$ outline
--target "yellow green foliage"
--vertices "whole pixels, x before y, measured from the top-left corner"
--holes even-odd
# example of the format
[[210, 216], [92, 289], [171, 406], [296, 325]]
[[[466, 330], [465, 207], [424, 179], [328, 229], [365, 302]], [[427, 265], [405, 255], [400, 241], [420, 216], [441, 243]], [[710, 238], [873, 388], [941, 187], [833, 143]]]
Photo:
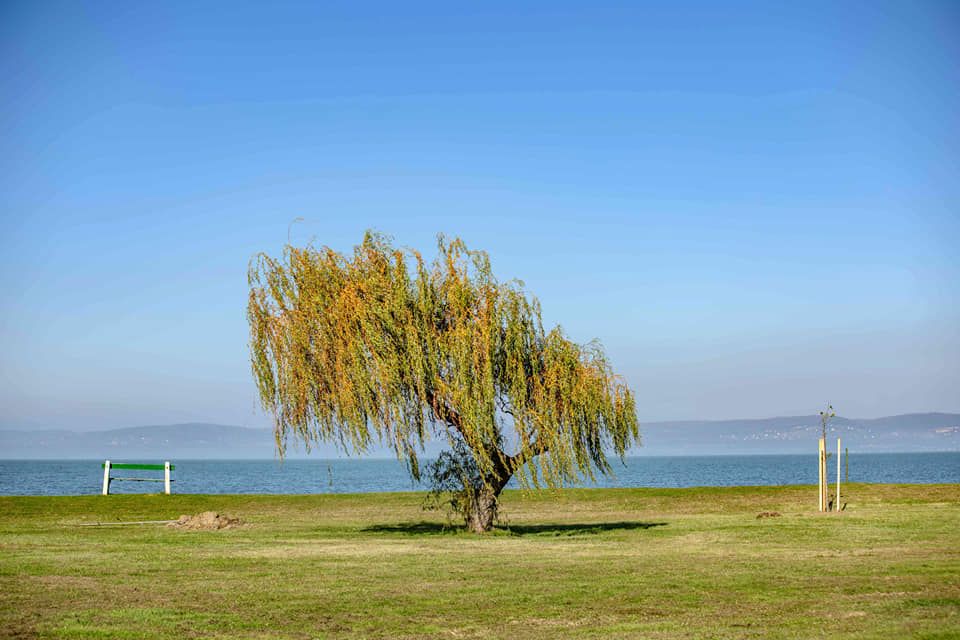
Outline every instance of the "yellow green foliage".
[[576, 345], [557, 328], [544, 332], [538, 303], [518, 281], [497, 282], [486, 253], [469, 250], [462, 241], [439, 238], [437, 258], [428, 265], [418, 252], [395, 249], [386, 237], [369, 232], [349, 256], [327, 248], [286, 248], [281, 260], [259, 254], [251, 264], [248, 312], [251, 332], [252, 367], [263, 406], [274, 417], [277, 446], [282, 456], [289, 436], [306, 443], [335, 442], [348, 452], [362, 452], [375, 442], [387, 444], [409, 463], [412, 474], [419, 477], [418, 453], [429, 438], [465, 440], [486, 480], [499, 487], [514, 473], [525, 486], [558, 486], [609, 468], [605, 448], [621, 456], [639, 436], [633, 394], [614, 374], [599, 344]]

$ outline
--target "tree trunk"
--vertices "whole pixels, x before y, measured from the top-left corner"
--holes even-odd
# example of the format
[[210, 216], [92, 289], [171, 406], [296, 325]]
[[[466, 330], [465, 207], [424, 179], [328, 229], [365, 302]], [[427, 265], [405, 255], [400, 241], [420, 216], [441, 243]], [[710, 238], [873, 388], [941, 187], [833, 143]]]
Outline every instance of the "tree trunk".
[[466, 524], [468, 529], [475, 533], [483, 533], [488, 532], [492, 529], [496, 515], [499, 495], [505, 483], [498, 482], [491, 486], [484, 486], [477, 491], [466, 515]]

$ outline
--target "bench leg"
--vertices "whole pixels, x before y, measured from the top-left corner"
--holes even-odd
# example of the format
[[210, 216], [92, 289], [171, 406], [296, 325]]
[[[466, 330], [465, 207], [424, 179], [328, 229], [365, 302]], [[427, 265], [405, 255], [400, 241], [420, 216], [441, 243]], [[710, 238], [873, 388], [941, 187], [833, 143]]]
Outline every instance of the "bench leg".
[[104, 466], [104, 472], [102, 488], [102, 495], [108, 495], [109, 493], [111, 464], [110, 460], [106, 460]]

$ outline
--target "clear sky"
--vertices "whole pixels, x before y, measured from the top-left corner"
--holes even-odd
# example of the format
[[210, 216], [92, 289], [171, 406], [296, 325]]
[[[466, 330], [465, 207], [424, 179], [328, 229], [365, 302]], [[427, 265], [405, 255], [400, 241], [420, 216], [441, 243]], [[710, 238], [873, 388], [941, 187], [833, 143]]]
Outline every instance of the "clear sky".
[[247, 263], [258, 250], [277, 254], [288, 238], [348, 250], [372, 227], [429, 253], [441, 231], [488, 251], [500, 278], [521, 278], [542, 302], [547, 323], [560, 323], [577, 342], [598, 338], [637, 395], [641, 420], [754, 417], [813, 413], [830, 400], [844, 416], [865, 417], [916, 411], [960, 411], [960, 4], [955, 2], [651, 3], [471, 3], [6, 2], [0, 9], [0, 427], [87, 429], [191, 421], [263, 426], [249, 373], [245, 311]]

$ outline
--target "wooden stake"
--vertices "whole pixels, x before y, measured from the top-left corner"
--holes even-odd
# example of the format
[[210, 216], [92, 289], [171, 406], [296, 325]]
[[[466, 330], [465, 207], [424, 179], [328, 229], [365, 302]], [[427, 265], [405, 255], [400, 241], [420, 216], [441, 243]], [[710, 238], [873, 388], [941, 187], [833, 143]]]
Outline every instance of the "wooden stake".
[[818, 442], [818, 510], [822, 513], [825, 509], [825, 504], [823, 487], [824, 483], [824, 456], [825, 450], [823, 437]]
[[829, 482], [827, 468], [827, 462], [826, 439], [823, 440], [822, 458], [823, 488], [823, 503], [824, 507], [822, 511], [827, 512], [829, 509]]
[[841, 439], [838, 437], [837, 444], [837, 464], [836, 485], [835, 508], [836, 513], [840, 511], [841, 467]]
[[170, 461], [165, 461], [164, 466], [164, 480], [165, 494], [169, 495], [171, 492]]

